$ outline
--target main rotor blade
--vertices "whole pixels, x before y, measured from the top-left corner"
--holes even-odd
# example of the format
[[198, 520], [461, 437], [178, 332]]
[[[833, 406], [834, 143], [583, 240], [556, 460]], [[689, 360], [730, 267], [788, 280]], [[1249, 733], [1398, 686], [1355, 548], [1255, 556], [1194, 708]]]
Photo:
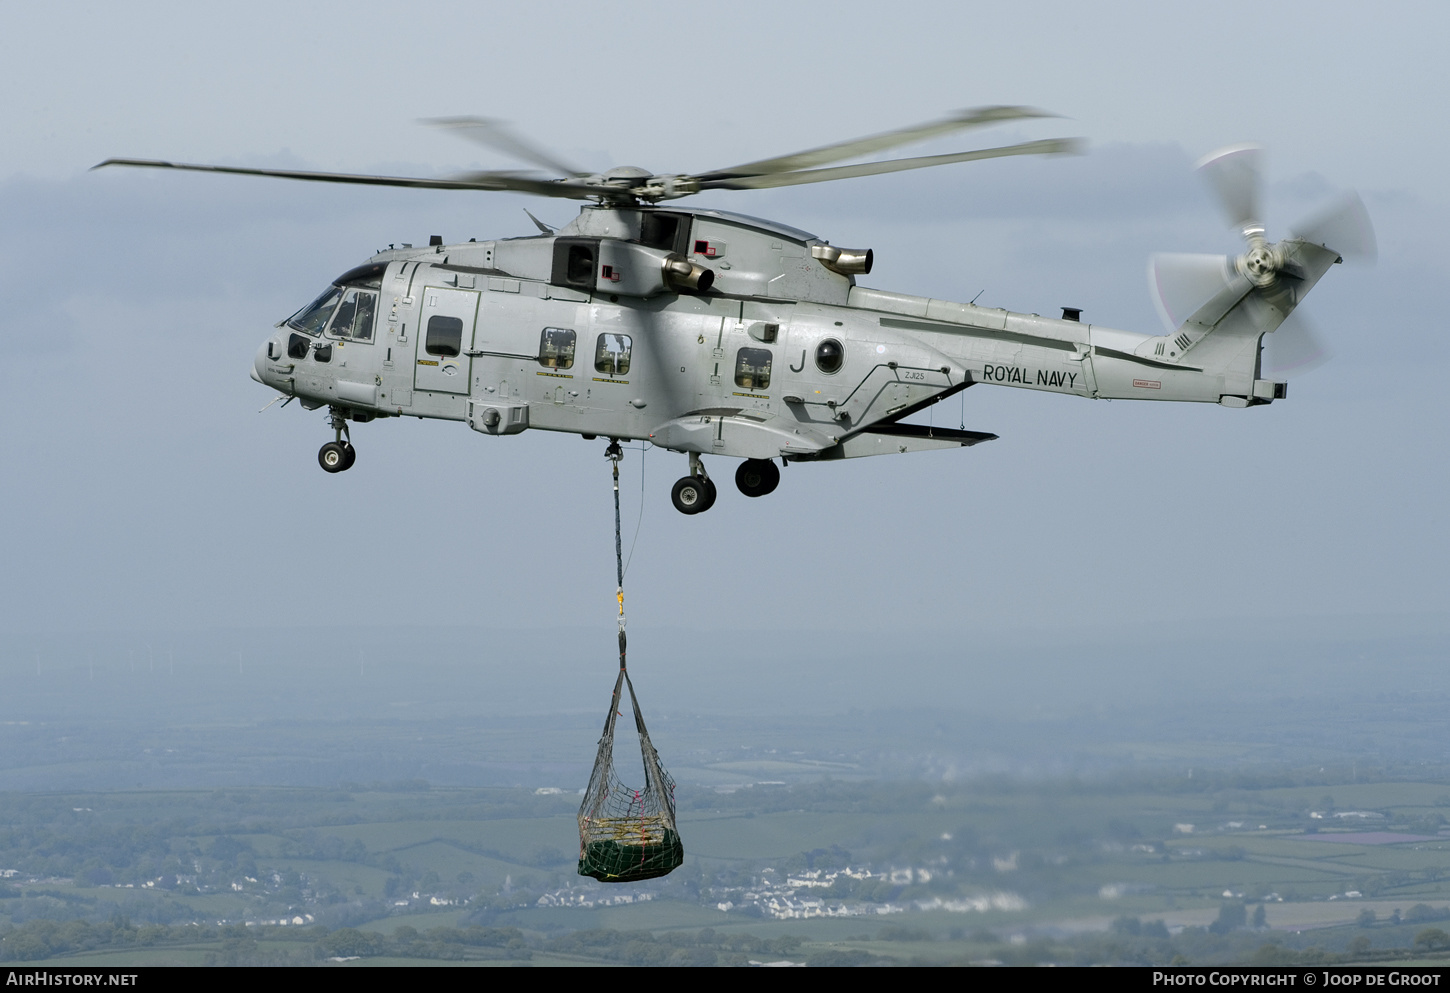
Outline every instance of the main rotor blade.
[[1238, 276], [1231, 258], [1223, 255], [1172, 253], [1158, 253], [1151, 256], [1148, 266], [1148, 278], [1151, 298], [1166, 330], [1171, 335], [1192, 316], [1221, 293], [1235, 285]]
[[1034, 108], [1007, 106], [995, 106], [963, 110], [942, 120], [829, 145], [805, 151], [697, 174], [698, 180], [710, 180], [765, 175], [796, 171], [869, 154], [943, 134], [1006, 120], [1055, 116]]
[[1041, 154], [1073, 154], [1082, 151], [1081, 139], [1052, 139], [982, 150], [803, 171], [725, 178], [705, 179], [700, 182], [700, 189], [761, 189], [822, 182], [924, 168], [961, 162], [1011, 156]]
[[1344, 257], [1364, 261], [1373, 261], [1377, 254], [1375, 232], [1366, 208], [1357, 194], [1351, 192], [1342, 196], [1328, 207], [1295, 226], [1294, 236], [1308, 242], [1320, 245], [1337, 252]]
[[1263, 148], [1255, 144], [1242, 144], [1225, 148], [1210, 154], [1201, 160], [1197, 167], [1218, 196], [1221, 205], [1234, 228], [1241, 232], [1249, 228], [1262, 228], [1262, 215], [1260, 211], [1260, 197]]
[[1276, 330], [1264, 337], [1261, 370], [1268, 375], [1290, 374], [1303, 374], [1318, 368], [1328, 361], [1330, 354], [1322, 339], [1314, 331], [1307, 320], [1294, 310], [1280, 325]]
[[484, 146], [497, 150], [521, 160], [569, 177], [576, 177], [590, 174], [557, 158], [550, 153], [530, 143], [515, 133], [504, 122], [483, 118], [466, 116], [460, 117], [425, 119], [422, 123], [454, 131], [461, 136]]
[[98, 169], [108, 166], [157, 168], [347, 184], [453, 190], [517, 191], [543, 196], [582, 199], [608, 191], [588, 185], [561, 180], [540, 180], [509, 173], [480, 172], [439, 179], [248, 168], [178, 163], [158, 160], [109, 159], [91, 168]]

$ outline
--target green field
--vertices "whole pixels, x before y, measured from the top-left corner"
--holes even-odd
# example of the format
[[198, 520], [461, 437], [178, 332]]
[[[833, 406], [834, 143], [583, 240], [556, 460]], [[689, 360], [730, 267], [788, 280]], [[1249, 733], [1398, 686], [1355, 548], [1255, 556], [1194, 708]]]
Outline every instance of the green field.
[[[419, 784], [342, 790], [272, 789], [0, 795], [0, 955], [10, 960], [105, 964], [289, 962], [347, 965], [406, 961], [544, 964], [705, 960], [736, 964], [765, 956], [827, 962], [870, 955], [905, 962], [1036, 961], [1128, 955], [1111, 940], [1162, 945], [1132, 954], [1244, 958], [1268, 944], [1287, 954], [1408, 954], [1417, 938], [1450, 914], [1450, 789], [1443, 782], [1303, 783], [1248, 789], [1229, 780], [1123, 777], [1085, 785], [1076, 781], [935, 783], [822, 781], [688, 793], [679, 812], [687, 863], [670, 876], [642, 884], [605, 886], [575, 874], [577, 795], [519, 789], [442, 789]], [[1265, 926], [1232, 926], [1261, 907]], [[1151, 940], [1131, 929], [1161, 921]], [[592, 944], [569, 935], [604, 935]]]

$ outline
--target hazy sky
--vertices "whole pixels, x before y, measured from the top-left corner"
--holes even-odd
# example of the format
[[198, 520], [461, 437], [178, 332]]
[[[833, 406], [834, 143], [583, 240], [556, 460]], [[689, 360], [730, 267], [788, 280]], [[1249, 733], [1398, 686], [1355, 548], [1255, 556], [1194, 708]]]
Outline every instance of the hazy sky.
[[1439, 4], [1245, 3], [1164, 6], [1158, 3], [876, 4], [629, 4], [627, 10], [592, 3], [480, 4], [424, 14], [377, 3], [305, 5], [265, 2], [219, 7], [179, 3], [10, 5], [5, 20], [13, 44], [3, 67], [7, 127], [0, 172], [62, 177], [113, 153], [216, 160], [266, 156], [286, 149], [321, 168], [354, 169], [379, 161], [419, 161], [445, 167], [462, 154], [451, 138], [412, 127], [415, 118], [472, 112], [514, 118], [559, 150], [608, 164], [636, 160], [658, 170], [720, 167], [762, 154], [925, 119], [946, 109], [994, 103], [1032, 103], [1069, 117], [1094, 141], [1178, 142], [1194, 156], [1226, 142], [1249, 138], [1271, 142], [1285, 171], [1325, 170], [1351, 186], [1439, 191], [1447, 139], [1437, 114], [1450, 74], [1440, 51], [1450, 16]]
[[[537, 628], [610, 622], [613, 582], [611, 511], [602, 443], [542, 433], [490, 440], [455, 424], [392, 420], [356, 427], [357, 467], [330, 477], [314, 461], [327, 432], [322, 411], [260, 409], [272, 395], [246, 375], [269, 326], [386, 243], [530, 234], [522, 205], [562, 224], [574, 206], [502, 195], [328, 188], [227, 177], [84, 171], [108, 155], [360, 171], [423, 171], [510, 164], [417, 125], [417, 118], [466, 113], [499, 116], [588, 167], [633, 163], [659, 170], [712, 168], [919, 121], [965, 106], [1027, 102], [1067, 116], [931, 146], [932, 150], [1074, 133], [1093, 143], [1086, 158], [972, 164], [809, 189], [715, 196], [711, 204], [781, 220], [878, 253], [870, 285], [1048, 314], [1074, 304], [1099, 324], [1156, 330], [1142, 272], [1148, 252], [1237, 250], [1191, 170], [1197, 156], [1235, 140], [1269, 144], [1271, 236], [1339, 188], [1358, 187], [1377, 223], [1379, 267], [1334, 269], [1304, 308], [1336, 350], [1336, 362], [1291, 384], [1289, 401], [1251, 410], [1087, 401], [979, 386], [933, 416], [1002, 436], [972, 450], [788, 467], [774, 496], [747, 501], [729, 483], [734, 464], [715, 466], [722, 497], [709, 514], [685, 519], [667, 501], [686, 459], [658, 451], [645, 457], [643, 524], [627, 586], [635, 625], [711, 626], [749, 640], [792, 627], [972, 638], [1011, 629], [1443, 612], [1447, 596], [1444, 288], [1446, 7], [1432, 4], [1113, 4], [865, 4], [333, 6], [261, 3], [208, 11], [191, 4], [9, 6], [0, 116], [0, 343], [4, 392], [0, 629], [403, 623]], [[627, 520], [639, 514], [640, 455], [624, 462]]]

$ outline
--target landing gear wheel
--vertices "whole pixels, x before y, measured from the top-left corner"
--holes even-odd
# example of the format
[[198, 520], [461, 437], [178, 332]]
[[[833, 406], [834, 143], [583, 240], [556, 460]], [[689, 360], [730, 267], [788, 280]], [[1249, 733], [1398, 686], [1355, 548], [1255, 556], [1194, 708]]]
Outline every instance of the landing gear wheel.
[[704, 503], [697, 512], [703, 512], [709, 510], [714, 504], [716, 500], [718, 492], [715, 483], [707, 477], [703, 480], [706, 488], [706, 499]]
[[687, 476], [678, 480], [672, 488], [671, 499], [675, 508], [683, 514], [692, 515], [707, 509], [713, 503], [714, 487], [707, 480], [692, 476]]
[[759, 497], [774, 492], [780, 480], [780, 471], [773, 461], [757, 459], [747, 459], [738, 468], [735, 475], [735, 482], [740, 491], [748, 497]]
[[330, 473], [345, 471], [355, 462], [355, 451], [350, 444], [338, 442], [330, 442], [322, 446], [318, 454], [318, 462], [324, 470]]

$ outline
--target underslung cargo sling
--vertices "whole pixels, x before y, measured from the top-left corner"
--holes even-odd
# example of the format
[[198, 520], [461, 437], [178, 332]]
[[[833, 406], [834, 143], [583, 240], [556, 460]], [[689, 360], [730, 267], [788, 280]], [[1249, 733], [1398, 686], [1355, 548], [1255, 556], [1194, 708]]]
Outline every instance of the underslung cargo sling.
[[[648, 734], [626, 667], [626, 643], [622, 585], [623, 567], [619, 508], [618, 463], [623, 454], [617, 442], [611, 442], [606, 455], [613, 463], [616, 533], [619, 671], [591, 776], [578, 816], [580, 840], [579, 873], [606, 882], [630, 882], [663, 876], [683, 863], [683, 849], [675, 821], [674, 781], [662, 766]], [[635, 724], [640, 741], [645, 779], [644, 789], [633, 789], [622, 782], [614, 769], [613, 752], [615, 728], [625, 687], [629, 691]]]
[[[648, 735], [628, 674], [621, 666], [591, 779], [579, 815], [580, 843], [579, 873], [607, 882], [627, 882], [663, 876], [683, 863], [683, 848], [675, 823], [674, 782], [662, 766]], [[646, 783], [642, 791], [626, 786], [616, 774], [613, 764], [614, 731], [622, 689], [628, 687], [641, 746]]]

